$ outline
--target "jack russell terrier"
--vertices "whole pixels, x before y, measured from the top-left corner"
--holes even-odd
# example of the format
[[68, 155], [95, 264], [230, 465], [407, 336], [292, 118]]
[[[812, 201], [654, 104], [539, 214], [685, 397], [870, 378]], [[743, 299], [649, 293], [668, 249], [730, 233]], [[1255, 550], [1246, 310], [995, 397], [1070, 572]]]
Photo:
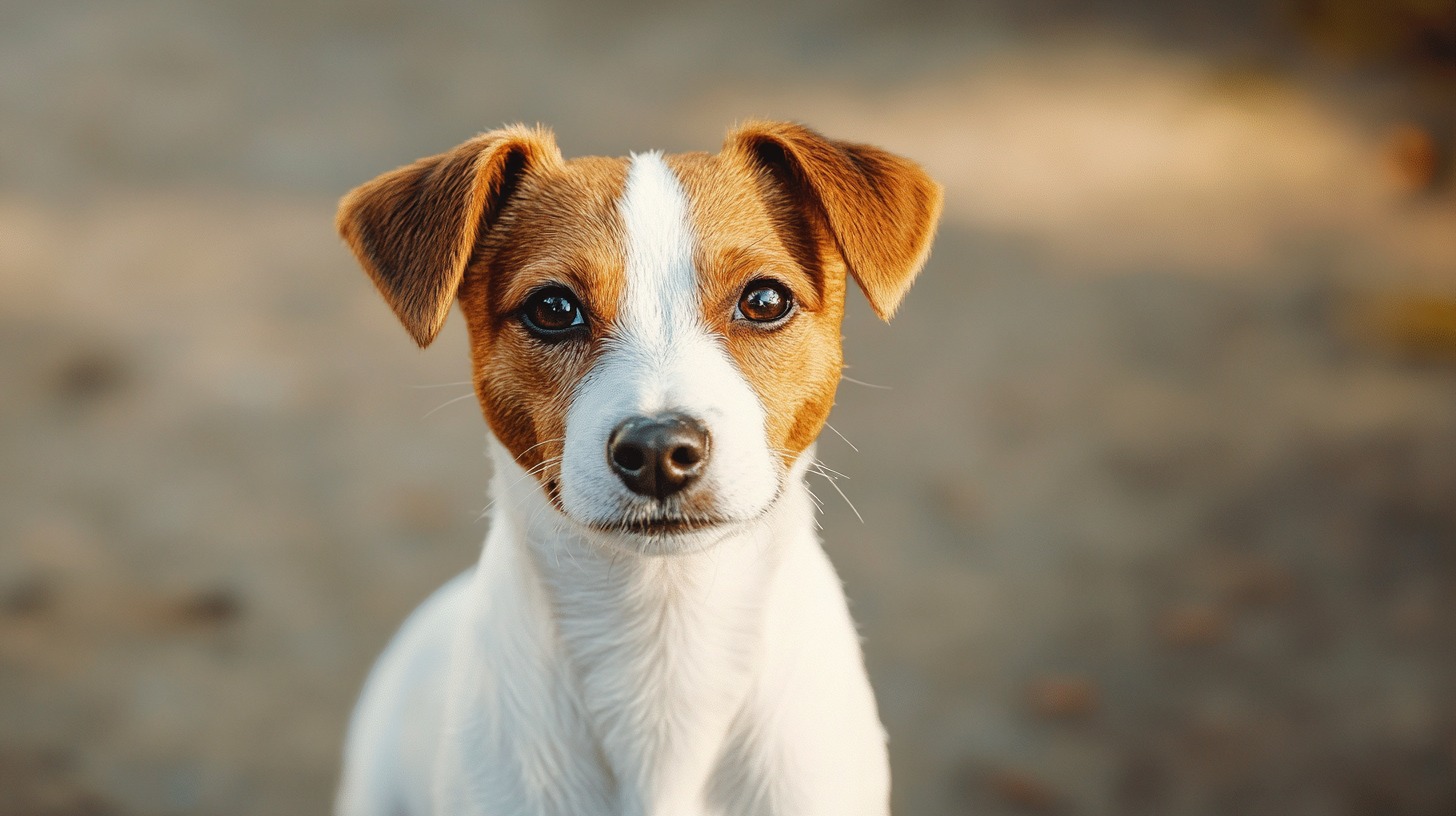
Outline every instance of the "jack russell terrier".
[[449, 151], [387, 173], [352, 191], [339, 205], [338, 230], [395, 313], [421, 347], [433, 341], [456, 300], [468, 325], [474, 389], [493, 435], [493, 519], [478, 566], [442, 587], [410, 616], [373, 668], [351, 720], [336, 808], [340, 816], [661, 816], [888, 813], [887, 743], [842, 588], [816, 536], [815, 509], [804, 481], [842, 374], [841, 328], [847, 277], [853, 277], [880, 318], [889, 319], [929, 255], [943, 192], [915, 163], [873, 147], [832, 140], [792, 123], [753, 122], [734, 129], [720, 152], [563, 160], [549, 130], [517, 126], [485, 133]]

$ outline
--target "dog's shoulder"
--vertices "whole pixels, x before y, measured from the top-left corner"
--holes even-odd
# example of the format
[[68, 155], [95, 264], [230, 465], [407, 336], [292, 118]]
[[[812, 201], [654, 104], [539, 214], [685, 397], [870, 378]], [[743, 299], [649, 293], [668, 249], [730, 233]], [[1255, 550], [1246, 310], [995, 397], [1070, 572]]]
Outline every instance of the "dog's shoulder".
[[428, 785], [444, 716], [443, 705], [455, 631], [465, 611], [473, 570], [469, 570], [446, 582], [412, 612], [389, 643], [369, 675], [351, 719], [337, 813], [362, 814], [394, 812], [427, 812]]

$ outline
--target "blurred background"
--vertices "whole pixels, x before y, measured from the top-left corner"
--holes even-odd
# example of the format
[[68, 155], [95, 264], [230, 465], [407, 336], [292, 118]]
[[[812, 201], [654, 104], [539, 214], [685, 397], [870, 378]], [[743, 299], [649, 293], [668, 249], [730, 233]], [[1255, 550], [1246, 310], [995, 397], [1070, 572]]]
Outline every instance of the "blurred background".
[[488, 469], [459, 316], [429, 351], [417, 351], [333, 234], [336, 197], [371, 176], [511, 120], [550, 123], [567, 155], [716, 148], [730, 123], [751, 116], [787, 118], [916, 157], [947, 185], [947, 212], [933, 259], [893, 327], [877, 324], [856, 292], [846, 326], [849, 376], [834, 416], [820, 448], [864, 522], [824, 484], [826, 546], [847, 584], [890, 735], [898, 814], [1209, 814], [1453, 816], [1456, 803], [1456, 3], [1451, 0], [1016, 0], [762, 3], [418, 2], [4, 1], [0, 50], [0, 816], [326, 813], [345, 721], [367, 667], [406, 612], [479, 553]]

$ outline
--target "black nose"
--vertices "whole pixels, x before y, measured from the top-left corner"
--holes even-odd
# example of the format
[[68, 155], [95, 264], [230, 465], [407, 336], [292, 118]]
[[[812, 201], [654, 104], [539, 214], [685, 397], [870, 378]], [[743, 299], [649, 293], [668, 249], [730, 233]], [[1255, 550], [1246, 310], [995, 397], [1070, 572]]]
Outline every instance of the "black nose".
[[680, 414], [668, 413], [652, 416], [631, 417], [616, 427], [608, 441], [607, 454], [610, 465], [630, 490], [641, 495], [662, 499], [681, 490], [696, 479], [706, 465], [709, 453], [709, 435], [702, 423]]

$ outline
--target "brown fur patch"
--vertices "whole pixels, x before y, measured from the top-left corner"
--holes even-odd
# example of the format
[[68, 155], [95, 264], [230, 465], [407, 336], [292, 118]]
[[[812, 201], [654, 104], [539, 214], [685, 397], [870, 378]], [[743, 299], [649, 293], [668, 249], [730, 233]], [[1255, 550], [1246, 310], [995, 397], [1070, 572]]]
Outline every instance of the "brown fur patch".
[[[616, 207], [626, 180], [626, 160], [594, 158], [576, 159], [559, 167], [528, 173], [521, 178], [516, 196], [486, 237], [460, 289], [459, 299], [469, 330], [476, 392], [491, 429], [521, 465], [546, 485], [559, 479], [559, 460], [564, 444], [566, 414], [574, 390], [599, 355], [616, 314], [625, 283], [623, 234]], [[518, 319], [521, 308], [530, 293], [547, 284], [564, 285], [576, 294], [586, 314], [590, 339], [547, 342], [530, 334]]]

